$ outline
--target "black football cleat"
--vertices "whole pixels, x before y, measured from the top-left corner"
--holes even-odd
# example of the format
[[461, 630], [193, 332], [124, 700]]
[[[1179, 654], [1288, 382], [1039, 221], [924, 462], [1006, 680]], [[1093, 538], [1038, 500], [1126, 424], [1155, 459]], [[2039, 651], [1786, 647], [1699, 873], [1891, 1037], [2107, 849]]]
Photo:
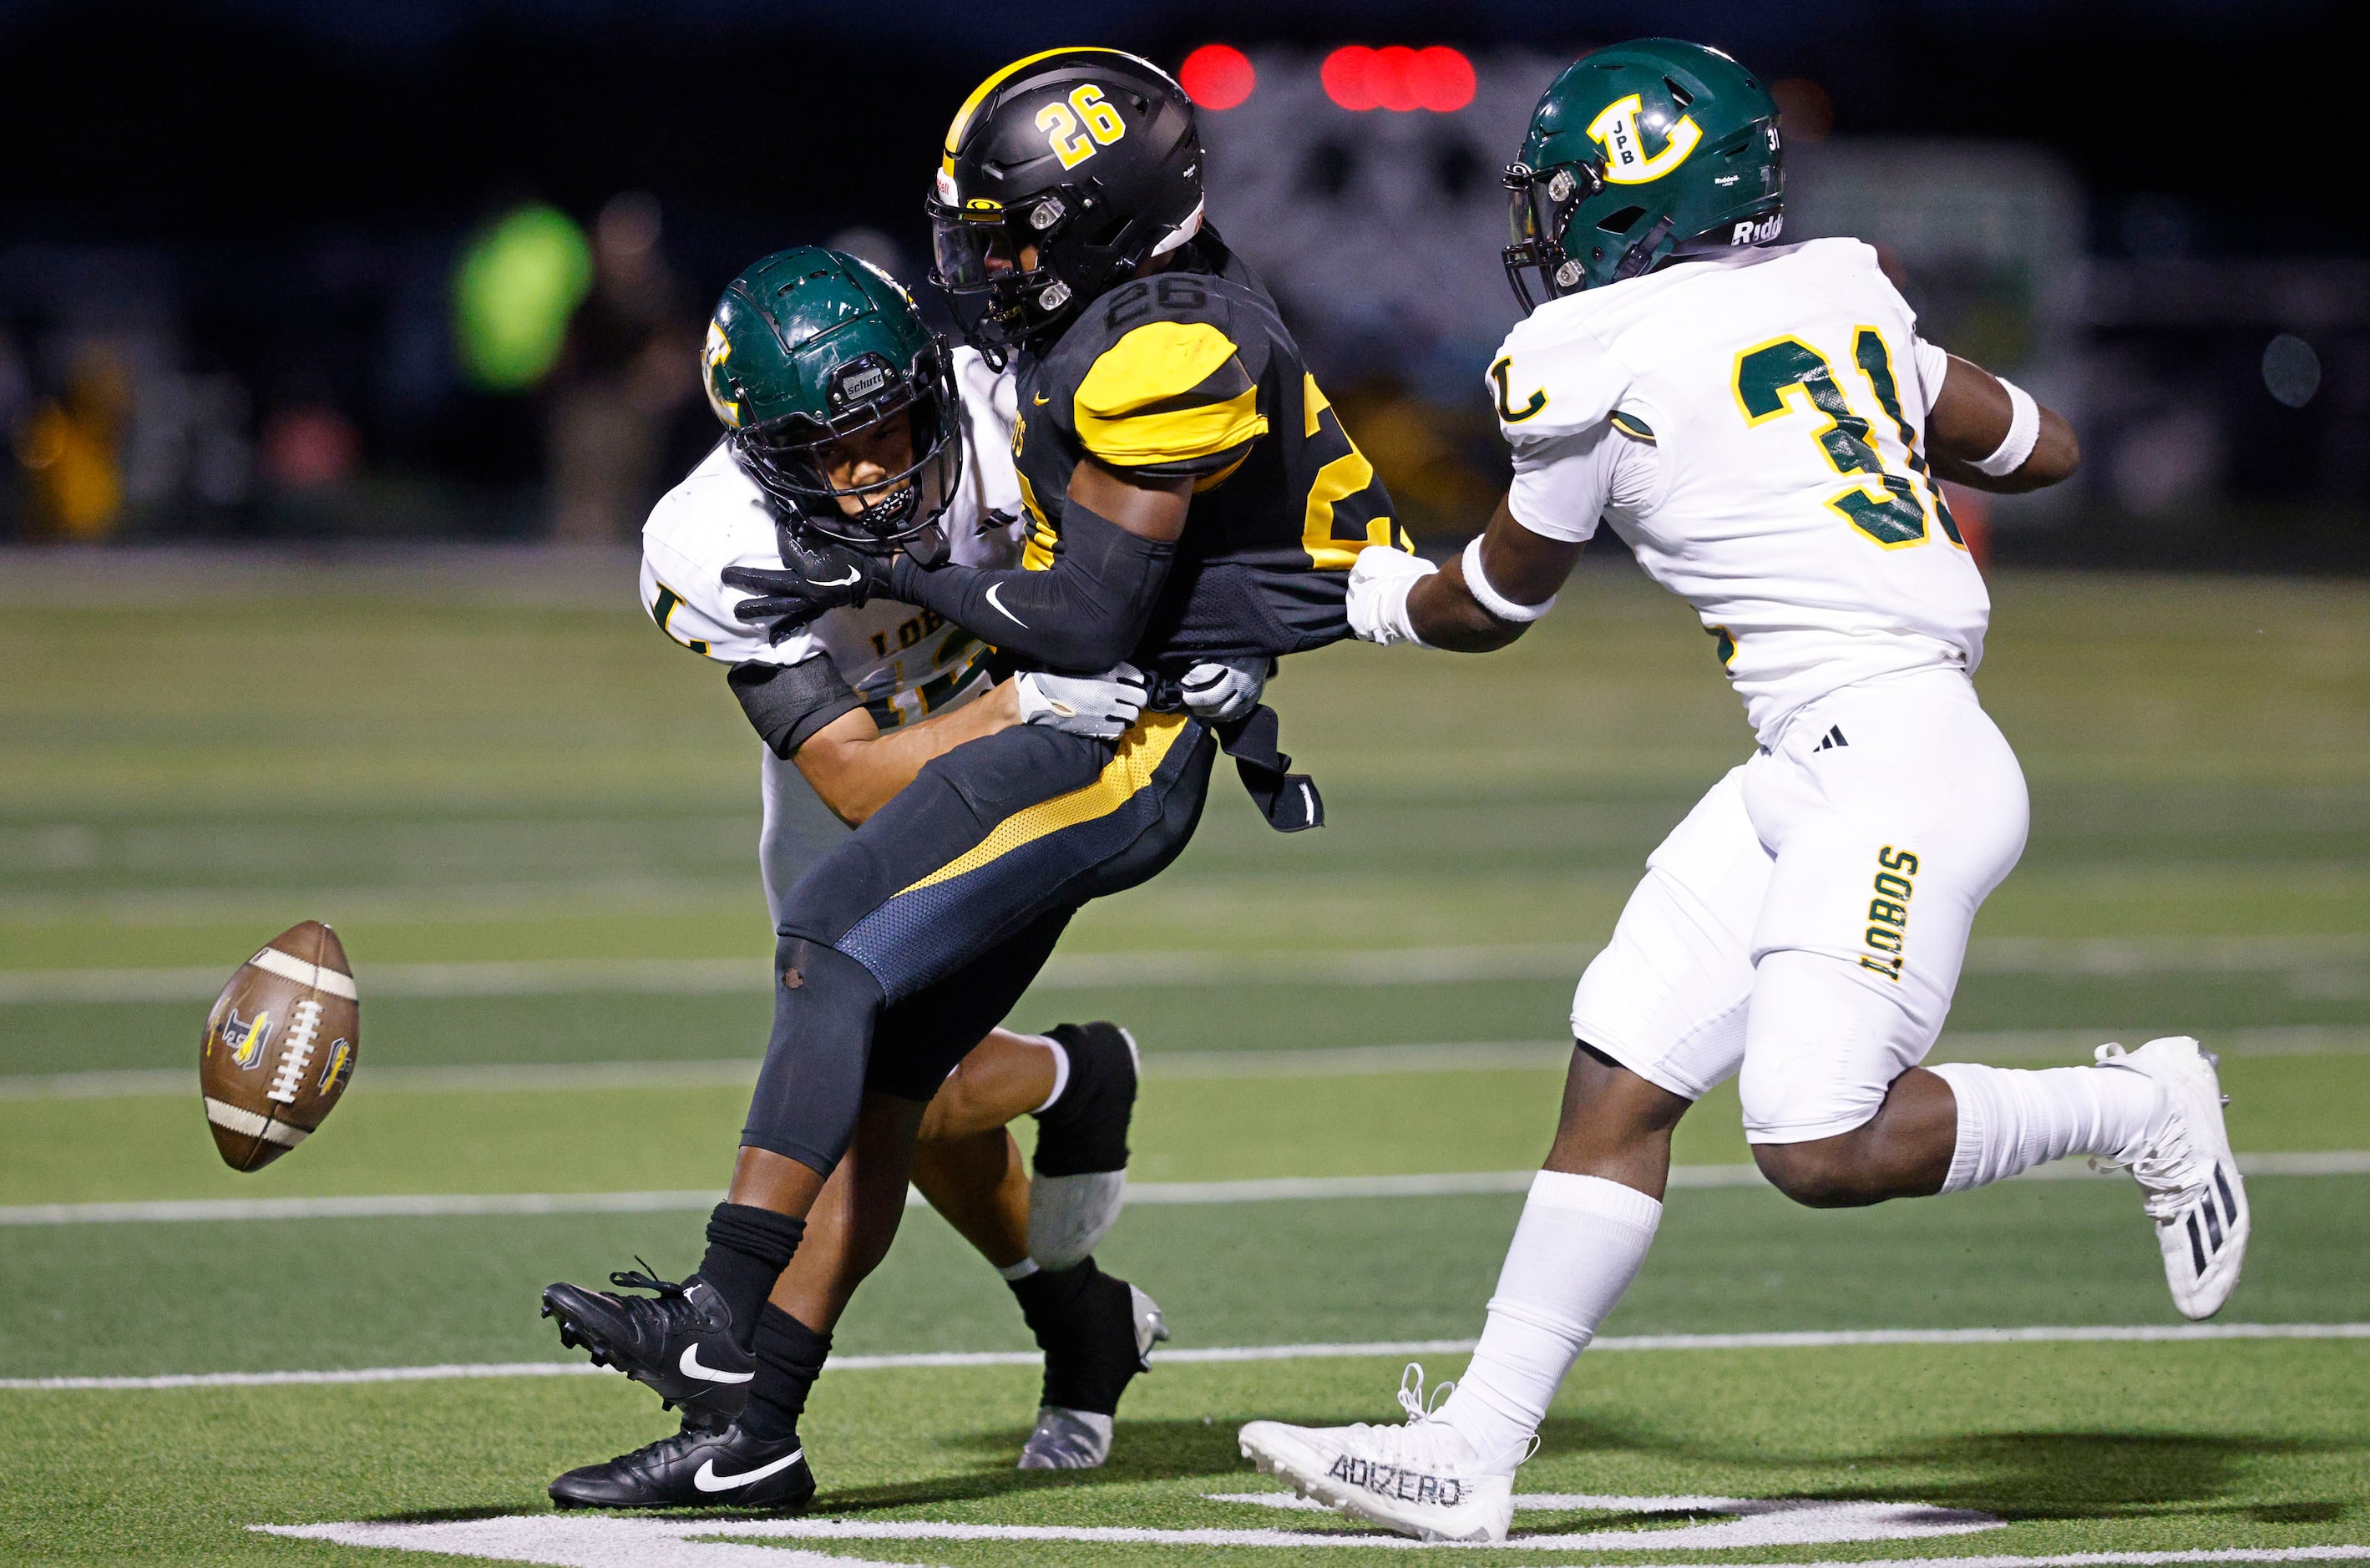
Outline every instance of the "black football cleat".
[[1069, 1075], [1053, 1104], [1036, 1116], [1040, 1129], [1033, 1156], [1029, 1230], [1030, 1254], [1043, 1269], [1064, 1270], [1087, 1257], [1117, 1219], [1123, 1197], [1129, 1134], [1141, 1066], [1135, 1041], [1127, 1030], [1109, 1022], [1058, 1025], [1048, 1033], [1064, 1047], [1069, 1060]]
[[652, 1508], [717, 1506], [788, 1510], [802, 1510], [812, 1498], [817, 1485], [797, 1435], [775, 1443], [749, 1437], [736, 1425], [718, 1428], [687, 1420], [681, 1431], [609, 1461], [568, 1471], [549, 1484], [548, 1494], [558, 1508]]
[[1154, 1345], [1170, 1337], [1160, 1307], [1150, 1296], [1123, 1279], [1102, 1274], [1090, 1257], [1068, 1270], [1033, 1274], [1013, 1287], [1033, 1334], [1044, 1353], [1045, 1371], [1038, 1421], [1018, 1461], [1021, 1469], [1087, 1469], [1101, 1466], [1110, 1450], [1117, 1404], [1133, 1378], [1150, 1369]]
[[654, 1292], [650, 1296], [624, 1296], [558, 1282], [546, 1288], [542, 1296], [542, 1315], [558, 1320], [563, 1345], [587, 1349], [594, 1365], [613, 1367], [657, 1391], [665, 1404], [711, 1422], [729, 1422], [740, 1415], [754, 1372], [754, 1360], [734, 1339], [731, 1310], [714, 1287], [696, 1274], [681, 1283], [660, 1280], [647, 1272], [621, 1271], [609, 1276], [613, 1286]]

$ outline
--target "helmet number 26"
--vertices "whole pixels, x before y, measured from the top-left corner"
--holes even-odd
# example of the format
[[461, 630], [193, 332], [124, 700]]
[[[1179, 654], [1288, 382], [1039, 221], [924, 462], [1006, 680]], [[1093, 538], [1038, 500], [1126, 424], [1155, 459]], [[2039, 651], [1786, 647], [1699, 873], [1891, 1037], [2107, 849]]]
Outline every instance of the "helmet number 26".
[[1099, 86], [1091, 84], [1080, 86], [1069, 95], [1067, 103], [1048, 102], [1036, 113], [1035, 125], [1047, 135], [1049, 146], [1065, 170], [1092, 156], [1099, 147], [1115, 143], [1125, 134], [1125, 125], [1116, 109], [1107, 101]]

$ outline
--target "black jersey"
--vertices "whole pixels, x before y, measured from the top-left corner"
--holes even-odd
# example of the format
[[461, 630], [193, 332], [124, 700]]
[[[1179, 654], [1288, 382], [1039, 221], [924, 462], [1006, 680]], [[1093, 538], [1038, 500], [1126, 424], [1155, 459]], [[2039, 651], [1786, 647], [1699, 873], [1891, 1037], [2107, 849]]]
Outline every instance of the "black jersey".
[[1253, 273], [1206, 228], [1175, 269], [1124, 284], [1092, 301], [1049, 348], [1022, 359], [1013, 451], [1029, 525], [1023, 566], [1045, 568], [1059, 549], [1072, 470], [1087, 455], [1119, 472], [1194, 481], [1191, 509], [1161, 599], [1132, 659], [1148, 672], [1175, 676], [1198, 660], [1301, 652], [1347, 636], [1346, 584], [1358, 551], [1372, 546], [1409, 548], [1386, 489], [1313, 380], [1272, 300]]

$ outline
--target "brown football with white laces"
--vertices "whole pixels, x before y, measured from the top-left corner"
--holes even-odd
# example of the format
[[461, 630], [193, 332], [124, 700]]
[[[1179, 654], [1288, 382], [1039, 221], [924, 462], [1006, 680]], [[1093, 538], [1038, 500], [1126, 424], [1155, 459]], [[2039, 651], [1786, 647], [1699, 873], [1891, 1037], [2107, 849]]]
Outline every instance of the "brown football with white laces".
[[204, 1107], [217, 1148], [227, 1165], [243, 1172], [258, 1170], [293, 1148], [322, 1123], [352, 1078], [359, 1048], [358, 994], [342, 944], [329, 926], [309, 920], [281, 933], [236, 970], [213, 1006], [201, 1043], [200, 1074]]

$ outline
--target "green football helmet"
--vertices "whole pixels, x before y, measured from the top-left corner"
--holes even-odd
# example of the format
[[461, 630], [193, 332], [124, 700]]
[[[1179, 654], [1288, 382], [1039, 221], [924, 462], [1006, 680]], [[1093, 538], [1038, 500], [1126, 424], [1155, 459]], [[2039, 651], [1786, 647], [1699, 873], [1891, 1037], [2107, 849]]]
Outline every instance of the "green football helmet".
[[1671, 257], [1774, 243], [1782, 230], [1782, 154], [1776, 103], [1760, 82], [1729, 55], [1708, 47], [1670, 39], [1647, 39], [1594, 52], [1565, 69], [1547, 88], [1535, 110], [1518, 161], [1506, 170], [1513, 242], [1502, 252], [1507, 277], [1526, 315], [1536, 303], [1524, 273], [1536, 271], [1547, 299], [1641, 275]]
[[[926, 326], [907, 292], [879, 269], [857, 258], [820, 247], [803, 246], [771, 254], [742, 271], [726, 289], [715, 310], [703, 351], [704, 385], [737, 461], [795, 528], [867, 551], [880, 552], [932, 528], [958, 493], [962, 456], [960, 400], [948, 348]], [[856, 487], [834, 487], [823, 448], [895, 418], [910, 419], [913, 461], [903, 471]], [[852, 515], [841, 503], [848, 497], [859, 502]]]

